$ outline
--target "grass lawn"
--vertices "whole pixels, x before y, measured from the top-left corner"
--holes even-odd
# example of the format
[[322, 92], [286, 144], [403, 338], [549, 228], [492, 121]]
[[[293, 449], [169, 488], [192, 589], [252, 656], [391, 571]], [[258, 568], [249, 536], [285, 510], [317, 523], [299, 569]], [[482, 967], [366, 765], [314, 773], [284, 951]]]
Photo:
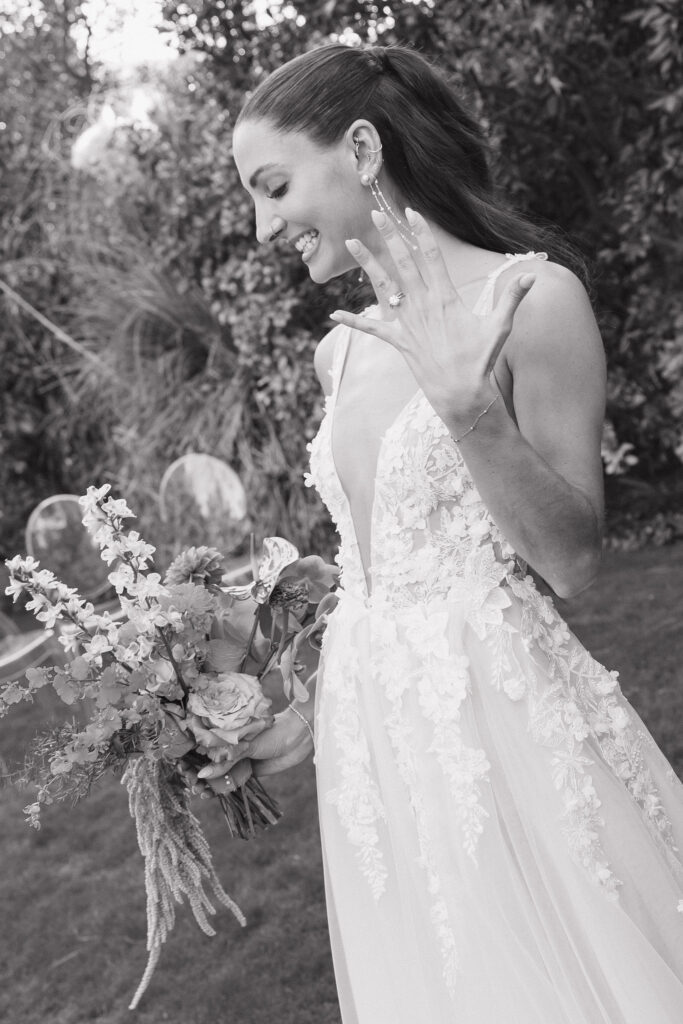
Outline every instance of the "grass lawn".
[[[210, 840], [218, 873], [247, 916], [248, 926], [243, 931], [223, 908], [216, 917], [217, 937], [204, 937], [184, 907], [141, 1007], [134, 1016], [126, 1010], [146, 961], [143, 869], [123, 788], [112, 778], [79, 807], [47, 812], [40, 833], [24, 825], [21, 809], [29, 796], [8, 788], [0, 792], [0, 846], [3, 870], [0, 882], [0, 1019], [7, 1024], [114, 1024], [132, 1020], [147, 1024], [339, 1024], [325, 918], [321, 860], [316, 817], [313, 769], [311, 761], [269, 782], [269, 789], [280, 801], [286, 813], [278, 827], [249, 844], [230, 839], [214, 807], [207, 801], [195, 805]], [[577, 600], [559, 603], [571, 626], [599, 660], [620, 671], [622, 687], [679, 773], [683, 775], [683, 634], [679, 623], [683, 600], [683, 545], [607, 557], [600, 581]], [[0, 724], [0, 757], [14, 762], [55, 706], [46, 692], [36, 705], [16, 710]]]

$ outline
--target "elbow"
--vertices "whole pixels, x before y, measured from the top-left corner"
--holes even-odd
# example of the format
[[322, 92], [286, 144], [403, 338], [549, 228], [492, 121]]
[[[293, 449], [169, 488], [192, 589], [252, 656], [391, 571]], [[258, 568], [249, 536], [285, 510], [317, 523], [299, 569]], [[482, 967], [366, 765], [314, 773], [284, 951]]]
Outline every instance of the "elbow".
[[552, 581], [548, 581], [556, 595], [563, 600], [573, 599], [589, 588], [595, 581], [599, 573], [601, 562], [601, 546], [596, 545], [573, 559], [571, 565], [567, 565]]

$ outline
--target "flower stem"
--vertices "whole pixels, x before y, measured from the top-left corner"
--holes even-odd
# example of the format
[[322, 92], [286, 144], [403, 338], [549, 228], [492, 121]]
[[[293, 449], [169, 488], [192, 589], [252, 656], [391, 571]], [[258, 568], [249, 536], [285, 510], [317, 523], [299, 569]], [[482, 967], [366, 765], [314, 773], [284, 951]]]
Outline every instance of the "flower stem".
[[184, 680], [181, 670], [172, 653], [171, 646], [165, 633], [161, 627], [157, 626], [157, 632], [161, 638], [171, 663], [174, 669], [176, 676], [185, 696], [187, 697], [190, 691], [188, 686]]
[[244, 672], [251, 650], [258, 626], [258, 609], [254, 614], [254, 620], [249, 637], [245, 653], [240, 665], [239, 671]]

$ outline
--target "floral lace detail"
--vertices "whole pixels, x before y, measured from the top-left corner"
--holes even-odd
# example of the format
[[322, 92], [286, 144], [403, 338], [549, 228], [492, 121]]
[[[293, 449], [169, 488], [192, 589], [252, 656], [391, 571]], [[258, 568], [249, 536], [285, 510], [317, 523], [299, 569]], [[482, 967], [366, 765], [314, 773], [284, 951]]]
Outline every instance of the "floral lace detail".
[[[402, 658], [403, 671], [399, 674], [384, 672], [384, 663], [378, 661], [373, 683], [383, 689], [392, 707], [385, 721], [385, 728], [393, 749], [398, 773], [406, 787], [409, 805], [415, 822], [417, 840], [420, 853], [419, 862], [426, 875], [428, 893], [432, 900], [430, 919], [435, 929], [443, 959], [443, 973], [449, 991], [453, 992], [459, 970], [459, 960], [448, 905], [442, 895], [443, 883], [438, 869], [431, 839], [431, 832], [426, 802], [420, 778], [420, 748], [415, 737], [416, 727], [404, 710], [404, 697], [414, 684], [412, 673], [406, 671], [406, 661]], [[379, 651], [400, 651], [395, 622], [390, 619], [380, 619], [374, 626], [376, 634], [382, 633]], [[420, 700], [424, 708], [424, 698], [427, 697], [427, 717], [431, 717], [434, 702], [429, 702], [429, 695], [421, 691]], [[461, 703], [454, 695], [454, 702]]]
[[[642, 746], [651, 739], [640, 728], [618, 686], [618, 673], [605, 669], [576, 641], [550, 600], [539, 593], [531, 576], [520, 579], [512, 577], [508, 581], [512, 593], [522, 602], [519, 632], [523, 648], [540, 670], [537, 679], [531, 673], [526, 659], [524, 677], [515, 680], [514, 699], [528, 698], [529, 730], [534, 740], [553, 749], [552, 774], [554, 785], [564, 796], [564, 832], [573, 855], [614, 901], [618, 898], [617, 887], [622, 884], [612, 873], [602, 852], [598, 829], [605, 824], [599, 812], [601, 802], [587, 770], [595, 761], [585, 740], [592, 740], [615, 775], [623, 781], [642, 810], [650, 832], [669, 859], [678, 851], [673, 838], [672, 825], [663, 807], [655, 784], [642, 756]], [[498, 637], [498, 650], [505, 648], [508, 664], [516, 663], [511, 634], [508, 630], [504, 637]]]
[[466, 656], [451, 654], [447, 638], [448, 611], [441, 603], [435, 608], [420, 606], [406, 629], [406, 638], [412, 650], [412, 659], [420, 668], [416, 682], [422, 714], [433, 725], [433, 739], [426, 753], [434, 753], [449, 785], [453, 799], [452, 810], [463, 831], [463, 847], [476, 864], [475, 852], [478, 840], [483, 831], [483, 820], [489, 815], [480, 802], [480, 782], [487, 782], [490, 766], [483, 750], [469, 747], [463, 743], [459, 726], [460, 708], [470, 689], [469, 660]]
[[[378, 900], [385, 891], [388, 874], [379, 846], [378, 824], [387, 820], [377, 784], [373, 777], [369, 745], [360, 721], [355, 683], [359, 676], [357, 651], [348, 647], [343, 658], [335, 658], [326, 674], [321, 701], [333, 702], [331, 733], [339, 753], [340, 785], [325, 794], [326, 801], [336, 807], [339, 819], [351, 844], [356, 847], [360, 870], [368, 883], [374, 899]], [[335, 614], [345, 615], [345, 609], [339, 607]]]

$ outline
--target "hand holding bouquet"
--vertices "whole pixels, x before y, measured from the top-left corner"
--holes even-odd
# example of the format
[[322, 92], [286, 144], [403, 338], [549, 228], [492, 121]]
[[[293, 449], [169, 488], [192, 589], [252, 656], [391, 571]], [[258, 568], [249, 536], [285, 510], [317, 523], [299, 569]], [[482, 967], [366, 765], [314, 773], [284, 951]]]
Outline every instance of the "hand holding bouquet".
[[[7, 562], [11, 578], [7, 594], [31, 596], [27, 606], [49, 630], [60, 623], [60, 641], [67, 654], [66, 664], [28, 670], [24, 681], [10, 681], [0, 688], [0, 716], [45, 685], [51, 685], [65, 704], [89, 709], [80, 722], [70, 721], [37, 740], [23, 780], [37, 783], [37, 798], [25, 809], [31, 824], [38, 827], [42, 807], [55, 801], [82, 798], [110, 768], [122, 771], [146, 866], [149, 962], [132, 1006], [136, 1006], [159, 957], [161, 946], [174, 923], [174, 904], [186, 897], [202, 930], [214, 934], [205, 914], [215, 912], [209, 896], [229, 907], [243, 924], [244, 917], [218, 881], [199, 823], [189, 808], [190, 782], [202, 777], [213, 787], [232, 835], [248, 838], [277, 821], [281, 813], [242, 759], [249, 744], [274, 725], [271, 704], [263, 692], [260, 679], [277, 668], [288, 699], [306, 700], [309, 691], [300, 676], [299, 653], [304, 642], [317, 642], [335, 600], [331, 592], [338, 570], [315, 557], [299, 559], [296, 547], [279, 538], [266, 538], [260, 559], [253, 558], [254, 582], [246, 587], [223, 587], [222, 555], [212, 548], [190, 548], [177, 557], [163, 579], [150, 567], [154, 549], [123, 524], [132, 514], [123, 500], [108, 497], [109, 487], [90, 488], [82, 500], [85, 524], [112, 570], [108, 578], [118, 595], [120, 612], [99, 612], [32, 559], [18, 556]], [[233, 790], [212, 780], [235, 764]]]

